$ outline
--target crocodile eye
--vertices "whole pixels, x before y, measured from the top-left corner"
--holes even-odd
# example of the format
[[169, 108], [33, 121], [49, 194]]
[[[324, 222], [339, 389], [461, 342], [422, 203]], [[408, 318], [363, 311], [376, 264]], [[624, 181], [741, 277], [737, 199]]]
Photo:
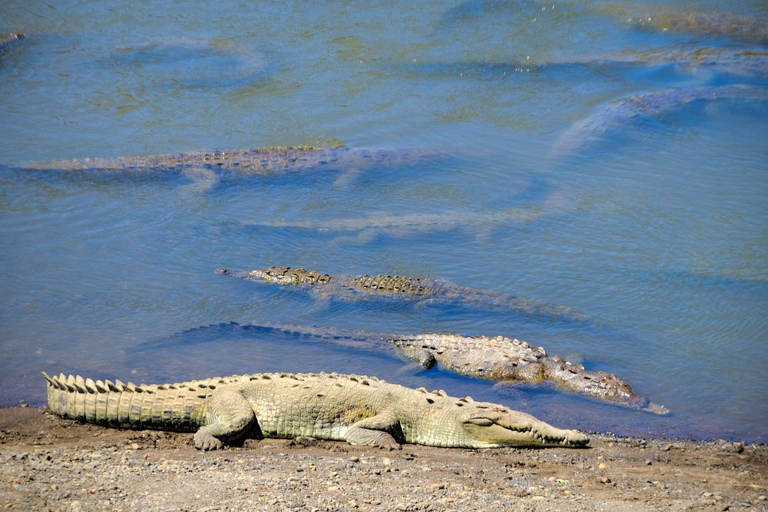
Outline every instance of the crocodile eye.
[[474, 419], [467, 420], [466, 424], [467, 423], [483, 427], [487, 427], [491, 426], [495, 423], [489, 419], [485, 418], [472, 418]]

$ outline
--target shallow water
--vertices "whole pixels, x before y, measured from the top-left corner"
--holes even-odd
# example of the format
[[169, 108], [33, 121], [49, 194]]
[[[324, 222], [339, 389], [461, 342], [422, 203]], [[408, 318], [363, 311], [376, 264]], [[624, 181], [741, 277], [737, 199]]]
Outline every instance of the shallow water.
[[[768, 50], [742, 38], [652, 31], [627, 19], [672, 10], [720, 11], [767, 19], [764, 2], [545, 3], [472, 1], [407, 3], [221, 2], [184, 8], [173, 2], [118, 3], [9, 1], [0, 6], [0, 32], [24, 31], [28, 38], [0, 51], [0, 307], [0, 405], [43, 404], [42, 371], [151, 382], [261, 371], [345, 371], [505, 403], [562, 426], [620, 433], [766, 441], [768, 343], [768, 101], [755, 96], [686, 101], [596, 124], [565, 149], [557, 142], [619, 100], [665, 90], [740, 85], [765, 92], [767, 73], [752, 62], [740, 68], [626, 59], [647, 51], [691, 52], [704, 48], [760, 53]], [[282, 336], [255, 336], [248, 330], [215, 328], [199, 333], [178, 334], [195, 327], [230, 321], [328, 326], [379, 332], [447, 332], [514, 336], [627, 380], [637, 392], [673, 411], [662, 418], [532, 386], [500, 391], [490, 383], [436, 371], [414, 370], [392, 354], [348, 349]], [[22, 162], [300, 144], [434, 151], [438, 157], [364, 169], [325, 169], [272, 177], [229, 177], [208, 187], [180, 175], [26, 171]], [[473, 307], [317, 300], [307, 293], [223, 278], [212, 273], [216, 267], [252, 268], [288, 264], [335, 274], [392, 273], [448, 280], [460, 285], [531, 297], [587, 314], [592, 321], [571, 323]], [[312, 229], [311, 223], [324, 223], [350, 229]]]

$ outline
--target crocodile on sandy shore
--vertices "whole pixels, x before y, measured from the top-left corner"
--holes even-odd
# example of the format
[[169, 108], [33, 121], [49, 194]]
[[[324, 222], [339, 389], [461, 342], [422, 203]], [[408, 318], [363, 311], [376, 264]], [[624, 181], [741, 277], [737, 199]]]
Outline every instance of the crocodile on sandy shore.
[[[342, 329], [286, 325], [256, 325], [231, 322], [194, 328], [173, 337], [179, 342], [192, 343], [214, 339], [231, 334], [262, 341], [277, 337], [282, 342], [284, 338], [301, 339], [332, 344], [354, 349], [394, 351], [426, 369], [432, 368], [437, 364], [445, 369], [462, 375], [499, 382], [504, 387], [518, 383], [549, 384], [560, 390], [596, 398], [616, 405], [639, 409], [658, 414], [666, 414], [669, 410], [636, 394], [626, 382], [613, 374], [601, 371], [589, 371], [582, 365], [569, 362], [555, 355], [548, 355], [543, 347], [531, 345], [524, 341], [502, 337], [473, 336], [469, 337], [452, 334], [391, 335]], [[158, 340], [146, 344], [153, 349], [158, 348]]]
[[451, 397], [440, 391], [428, 392], [425, 388], [413, 389], [385, 382], [374, 377], [336, 374], [274, 374], [264, 373], [160, 385], [139, 385], [97, 381], [71, 376], [45, 377], [47, 382], [48, 405], [52, 412], [68, 418], [115, 427], [195, 432], [194, 443], [198, 449], [211, 450], [246, 437], [265, 438], [293, 438], [301, 436], [395, 449], [406, 443], [445, 447], [486, 448], [509, 446], [549, 446], [582, 447], [588, 445], [589, 438], [579, 431], [558, 429], [525, 413], [511, 410], [501, 405]]
[[553, 147], [556, 154], [566, 154], [577, 150], [596, 140], [607, 131], [636, 119], [658, 117], [680, 109], [693, 102], [700, 101], [735, 100], [748, 100], [763, 101], [768, 100], [768, 89], [741, 85], [730, 85], [715, 87], [673, 88], [664, 90], [637, 94], [612, 102], [598, 109], [594, 114], [575, 124], [560, 136]]
[[175, 172], [184, 174], [194, 180], [212, 180], [227, 176], [260, 176], [282, 174], [300, 171], [326, 169], [351, 171], [378, 166], [388, 166], [410, 163], [436, 156], [434, 151], [416, 149], [406, 150], [331, 148], [322, 148], [307, 146], [297, 146], [215, 151], [200, 151], [173, 154], [109, 158], [93, 158], [40, 162], [28, 162], [14, 166], [21, 169], [36, 170], [80, 171], [127, 171], [137, 173]]
[[540, 300], [460, 286], [450, 282], [402, 276], [378, 275], [336, 276], [298, 268], [273, 266], [268, 268], [243, 271], [233, 271], [226, 269], [215, 269], [217, 274], [227, 275], [261, 283], [296, 286], [310, 291], [318, 297], [350, 302], [360, 300], [383, 298], [429, 304], [434, 303], [460, 304], [512, 310], [529, 315], [544, 316], [554, 319], [582, 322], [587, 320], [586, 316], [562, 306], [550, 305]]

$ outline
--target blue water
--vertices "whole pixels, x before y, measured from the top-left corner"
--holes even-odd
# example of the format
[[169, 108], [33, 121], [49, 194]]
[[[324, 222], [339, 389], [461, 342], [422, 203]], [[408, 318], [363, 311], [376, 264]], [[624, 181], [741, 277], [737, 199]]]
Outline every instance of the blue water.
[[[0, 4], [0, 32], [25, 32], [28, 38], [0, 51], [0, 405], [44, 403], [42, 371], [152, 382], [261, 371], [336, 371], [372, 374], [391, 381], [501, 402], [562, 426], [627, 434], [766, 441], [768, 350], [768, 101], [758, 95], [689, 101], [604, 120], [599, 114], [620, 100], [657, 91], [742, 85], [765, 92], [768, 73], [761, 65], [732, 68], [677, 62], [630, 63], [614, 58], [646, 52], [768, 51], [760, 42], [704, 33], [673, 33], [638, 27], [628, 18], [672, 11], [721, 12], [768, 19], [765, 2], [488, 2], [480, 0], [419, 2], [224, 2], [184, 5], [173, 2], [24, 2]], [[213, 328], [196, 334], [184, 330], [230, 321], [327, 326], [378, 332], [449, 332], [517, 337], [592, 368], [617, 373], [641, 394], [671, 409], [671, 415], [655, 416], [537, 387], [499, 390], [492, 384], [439, 371], [414, 370], [393, 354], [343, 348], [277, 335], [259, 337], [247, 330]], [[21, 169], [22, 162], [300, 144], [433, 151], [439, 157], [359, 170], [310, 170], [279, 177], [230, 179], [205, 187], [182, 176], [44, 172]], [[322, 300], [301, 292], [215, 276], [216, 267], [253, 268], [271, 265], [300, 266], [334, 274], [393, 273], [448, 280], [461, 285], [530, 297], [583, 312], [591, 321], [571, 323], [482, 308]], [[365, 218], [446, 215], [456, 223], [399, 228], [366, 227]], [[355, 221], [361, 226], [342, 230], [274, 226], [293, 223]], [[466, 222], [486, 214], [491, 222]]]

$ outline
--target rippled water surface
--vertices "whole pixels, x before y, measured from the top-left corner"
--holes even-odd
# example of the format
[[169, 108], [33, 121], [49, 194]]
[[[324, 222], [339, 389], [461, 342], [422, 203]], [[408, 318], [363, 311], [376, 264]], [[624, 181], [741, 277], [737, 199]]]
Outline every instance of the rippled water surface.
[[[766, 440], [768, 351], [768, 77], [766, 40], [734, 31], [733, 24], [676, 30], [655, 27], [646, 18], [678, 12], [730, 13], [735, 20], [768, 20], [765, 2], [493, 2], [480, 0], [412, 2], [222, 2], [187, 5], [174, 2], [24, 2], [0, 4], [0, 32], [24, 32], [28, 37], [0, 50], [0, 405], [44, 403], [42, 371], [151, 382], [263, 371], [338, 371], [377, 375], [391, 381], [504, 403], [560, 425], [625, 434]], [[517, 337], [592, 368], [618, 374], [642, 394], [672, 410], [666, 417], [628, 410], [530, 385], [502, 392], [492, 384], [436, 370], [415, 370], [390, 353], [344, 348], [229, 326], [183, 332], [196, 327], [235, 321], [336, 327], [387, 333], [449, 332]], [[482, 307], [378, 301], [346, 302], [214, 275], [216, 267], [255, 268], [271, 265], [300, 266], [333, 274], [389, 273], [447, 280], [461, 285], [535, 298], [588, 315], [589, 322], [568, 322]], [[24, 162], [302, 144], [428, 155], [363, 166], [309, 168], [278, 176], [227, 176], [216, 183], [170, 172], [87, 172], [23, 169]]]

